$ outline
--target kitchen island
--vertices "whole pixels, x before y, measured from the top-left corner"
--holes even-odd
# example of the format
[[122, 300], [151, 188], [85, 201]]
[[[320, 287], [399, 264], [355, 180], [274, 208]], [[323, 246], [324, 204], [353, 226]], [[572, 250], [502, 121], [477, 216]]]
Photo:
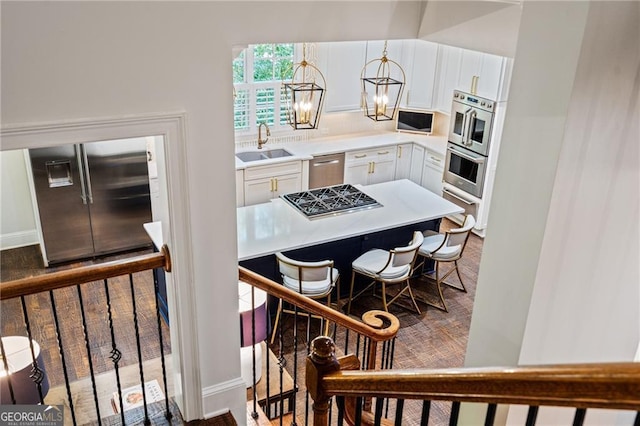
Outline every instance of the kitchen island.
[[351, 262], [363, 252], [371, 248], [388, 249], [407, 244], [414, 230], [438, 230], [442, 217], [463, 212], [461, 208], [409, 180], [404, 179], [365, 186], [355, 185], [363, 192], [378, 201], [382, 206], [310, 220], [280, 197], [267, 203], [237, 208], [238, 241], [238, 258], [241, 265], [274, 280], [278, 279], [274, 253], [281, 251], [299, 260], [310, 260], [333, 259], [345, 281], [350, 274]]

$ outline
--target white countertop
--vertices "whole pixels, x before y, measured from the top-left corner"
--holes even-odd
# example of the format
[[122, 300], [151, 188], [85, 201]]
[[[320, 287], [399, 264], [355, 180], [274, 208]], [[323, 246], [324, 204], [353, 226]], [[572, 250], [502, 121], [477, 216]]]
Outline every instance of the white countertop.
[[[446, 155], [447, 136], [426, 136], [417, 134], [397, 132], [383, 132], [372, 134], [361, 134], [335, 137], [296, 142], [265, 145], [262, 150], [278, 148], [284, 148], [294, 155], [282, 158], [244, 162], [236, 158], [236, 169], [243, 169], [248, 167], [279, 163], [294, 160], [308, 160], [315, 156], [372, 148], [405, 143], [415, 143], [444, 156]], [[242, 149], [237, 152], [250, 151], [257, 151], [257, 146], [249, 149]]]
[[278, 198], [266, 203], [237, 208], [238, 242], [238, 257], [240, 261], [298, 248], [305, 247], [425, 221], [440, 218], [457, 213], [462, 213], [463, 209], [407, 179], [365, 186], [356, 185], [358, 188], [381, 203], [381, 207], [310, 220], [283, 200]]
[[143, 224], [143, 227], [151, 239], [156, 248], [160, 249], [164, 243], [162, 231], [162, 226], [161, 222], [157, 221], [155, 222], [151, 222]]

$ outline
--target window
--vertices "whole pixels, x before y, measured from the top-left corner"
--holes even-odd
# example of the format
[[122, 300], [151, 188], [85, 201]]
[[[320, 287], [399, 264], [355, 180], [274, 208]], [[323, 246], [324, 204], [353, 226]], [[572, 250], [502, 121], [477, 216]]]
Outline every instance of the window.
[[286, 109], [284, 99], [284, 91], [281, 91], [282, 81], [291, 79], [293, 75], [293, 69], [295, 46], [291, 43], [288, 44], [265, 44], [251, 45], [240, 54], [232, 63], [235, 93], [234, 108], [234, 127], [237, 132], [256, 132], [259, 122], [265, 122], [273, 129], [291, 129], [286, 119]]

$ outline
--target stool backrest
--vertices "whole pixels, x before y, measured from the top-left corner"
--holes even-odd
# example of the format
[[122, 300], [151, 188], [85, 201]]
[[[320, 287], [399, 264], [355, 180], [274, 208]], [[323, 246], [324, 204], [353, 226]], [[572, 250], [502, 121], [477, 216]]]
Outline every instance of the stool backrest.
[[289, 258], [281, 253], [276, 253], [280, 273], [283, 275], [299, 281], [321, 281], [329, 279], [333, 280], [332, 274], [333, 270], [333, 260], [326, 260], [314, 262], [307, 262], [299, 261]]
[[392, 256], [391, 265], [394, 267], [406, 265], [411, 264], [415, 260], [416, 254], [418, 250], [423, 243], [424, 237], [422, 233], [418, 231], [414, 231], [413, 238], [411, 242], [407, 246], [403, 247], [398, 247], [392, 250]]
[[460, 246], [460, 251], [463, 250], [472, 229], [475, 225], [476, 222], [474, 217], [471, 215], [467, 215], [461, 227], [459, 228], [452, 229], [446, 232], [446, 238], [445, 245], [449, 247]]

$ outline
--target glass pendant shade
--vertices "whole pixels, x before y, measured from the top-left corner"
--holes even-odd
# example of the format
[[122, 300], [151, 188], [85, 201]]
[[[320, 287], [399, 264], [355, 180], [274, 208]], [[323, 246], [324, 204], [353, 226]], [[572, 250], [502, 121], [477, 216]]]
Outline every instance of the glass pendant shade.
[[[319, 123], [321, 112], [323, 105], [326, 82], [321, 72], [314, 66], [306, 61], [303, 54], [303, 61], [296, 65], [291, 83], [283, 83], [286, 100], [287, 110], [287, 119], [289, 123], [296, 130], [316, 129]], [[304, 47], [303, 52], [307, 49]]]
[[[404, 87], [405, 75], [401, 66], [396, 62], [388, 59], [386, 55], [386, 41], [382, 58], [369, 61], [363, 68], [361, 73], [362, 91], [362, 95], [361, 106], [366, 116], [375, 121], [386, 121], [393, 120], [397, 111]], [[377, 67], [375, 76], [366, 76], [367, 69], [372, 68], [377, 62]]]

